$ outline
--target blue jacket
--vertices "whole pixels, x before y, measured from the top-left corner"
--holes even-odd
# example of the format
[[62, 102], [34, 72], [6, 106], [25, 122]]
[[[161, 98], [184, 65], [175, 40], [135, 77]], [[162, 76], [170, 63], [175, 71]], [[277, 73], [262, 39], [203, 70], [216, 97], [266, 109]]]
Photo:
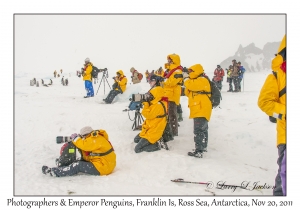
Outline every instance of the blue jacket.
[[244, 70], [246, 69], [242, 66], [239, 67], [240, 72], [238, 78], [243, 79], [243, 75], [246, 70]]

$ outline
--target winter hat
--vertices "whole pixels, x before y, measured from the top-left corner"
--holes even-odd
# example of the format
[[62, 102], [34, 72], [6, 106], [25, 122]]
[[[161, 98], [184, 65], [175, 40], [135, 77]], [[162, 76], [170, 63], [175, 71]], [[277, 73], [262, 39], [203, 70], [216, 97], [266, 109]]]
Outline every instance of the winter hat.
[[90, 62], [90, 60], [91, 59], [87, 58], [86, 57], [85, 62]]
[[90, 126], [87, 126], [83, 127], [80, 131], [80, 135], [83, 136], [88, 134], [92, 132], [93, 130]]
[[130, 72], [136, 71], [135, 70], [135, 68], [133, 66], [130, 70]]

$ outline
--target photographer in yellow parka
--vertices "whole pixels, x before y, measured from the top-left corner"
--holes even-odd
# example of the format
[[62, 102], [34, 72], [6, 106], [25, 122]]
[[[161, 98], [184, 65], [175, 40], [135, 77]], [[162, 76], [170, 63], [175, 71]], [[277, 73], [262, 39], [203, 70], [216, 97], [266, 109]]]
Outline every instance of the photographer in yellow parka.
[[201, 64], [196, 64], [188, 68], [189, 74], [188, 73], [189, 78], [185, 78], [184, 87], [185, 85], [185, 94], [188, 98], [188, 106], [190, 110], [190, 114], [189, 118], [192, 118], [194, 121], [194, 133], [195, 151], [191, 152], [187, 152], [189, 156], [193, 156], [199, 158], [203, 158], [203, 152], [207, 152], [208, 136], [208, 123], [210, 119], [212, 111], [212, 104], [209, 97], [212, 95], [208, 94], [211, 90], [210, 84], [208, 79], [204, 76], [204, 72], [203, 68]]
[[114, 169], [116, 165], [116, 155], [112, 146], [109, 140], [108, 135], [105, 130], [93, 130], [90, 126], [86, 126], [81, 129], [79, 134], [75, 133], [71, 135], [71, 139], [73, 144], [80, 150], [82, 155], [81, 160], [76, 161], [69, 165], [68, 166], [54, 167], [43, 166], [42, 169], [43, 174], [47, 174], [53, 176], [59, 177], [68, 176], [72, 176], [80, 172], [92, 175], [107, 175], [111, 173]]
[[144, 95], [147, 95], [147, 101], [143, 101], [143, 109], [141, 113], [145, 118], [145, 120], [142, 125], [142, 131], [134, 138], [134, 142], [138, 143], [135, 148], [135, 152], [138, 153], [145, 151], [150, 152], [160, 150], [161, 148], [169, 150], [167, 144], [162, 137], [166, 127], [167, 123], [167, 104], [166, 99], [167, 98], [163, 97], [164, 93], [163, 89], [160, 85], [160, 79], [157, 75], [153, 75], [149, 78], [149, 82], [151, 89]]
[[180, 64], [180, 59], [179, 55], [175, 54], [171, 54], [167, 56], [168, 63], [165, 64], [165, 68], [169, 70], [165, 74], [164, 79], [166, 80], [162, 83], [164, 91], [164, 96], [168, 98], [169, 117], [169, 121], [172, 128], [173, 134], [174, 136], [178, 136], [178, 126], [177, 111], [177, 107], [180, 103], [181, 89], [182, 81], [183, 83], [182, 67]]
[[271, 116], [277, 119], [277, 138], [278, 158], [277, 162], [279, 166], [277, 175], [275, 179], [275, 187], [273, 190], [273, 195], [278, 196], [284, 195], [285, 191], [285, 177], [280, 177], [281, 169], [286, 167], [281, 163], [285, 163], [286, 143], [286, 36], [284, 36], [278, 50], [278, 53], [274, 56], [276, 56], [272, 61], [272, 74], [268, 75], [262, 88], [258, 100], [258, 104], [259, 108], [269, 116]]
[[113, 77], [114, 81], [114, 84], [112, 85], [112, 89], [109, 93], [108, 95], [103, 101], [108, 104], [111, 104], [115, 97], [116, 96], [121, 93], [122, 95], [124, 91], [125, 93], [127, 83], [127, 79], [122, 70], [120, 70], [116, 72], [117, 76]]

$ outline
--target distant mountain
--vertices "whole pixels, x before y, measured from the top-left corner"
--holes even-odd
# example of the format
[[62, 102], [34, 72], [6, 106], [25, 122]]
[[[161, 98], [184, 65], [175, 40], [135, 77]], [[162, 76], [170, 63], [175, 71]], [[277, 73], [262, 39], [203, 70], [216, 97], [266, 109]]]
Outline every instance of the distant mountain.
[[271, 61], [274, 57], [274, 54], [277, 53], [278, 48], [280, 44], [280, 40], [279, 42], [273, 42], [271, 43], [269, 42], [264, 45], [263, 49], [256, 47], [254, 43], [252, 43], [245, 47], [239, 46], [235, 55], [229, 57], [225, 60], [220, 63], [220, 65], [224, 68], [222, 69], [228, 68], [232, 63], [232, 59], [236, 59], [237, 62], [240, 61], [247, 71], [251, 72], [255, 72], [263, 70], [270, 69], [271, 67]]

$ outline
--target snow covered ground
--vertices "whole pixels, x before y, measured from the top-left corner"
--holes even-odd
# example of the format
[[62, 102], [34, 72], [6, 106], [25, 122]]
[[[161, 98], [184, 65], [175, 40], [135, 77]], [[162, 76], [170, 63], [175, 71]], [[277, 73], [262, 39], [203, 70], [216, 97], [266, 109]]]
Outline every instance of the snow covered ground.
[[[224, 79], [222, 92], [223, 98], [220, 108], [214, 109], [209, 124], [209, 131], [208, 152], [200, 159], [188, 156], [187, 152], [194, 149], [193, 132], [193, 120], [189, 118], [189, 111], [186, 97], [181, 97], [184, 121], [180, 123], [179, 136], [169, 143], [170, 151], [162, 150], [150, 153], [144, 152], [137, 155], [134, 151], [134, 145], [133, 139], [139, 131], [132, 131], [131, 127], [133, 122], [128, 119], [128, 112], [122, 112], [128, 107], [131, 94], [147, 92], [149, 86], [144, 79], [141, 83], [136, 85], [128, 84], [126, 92], [122, 95], [117, 96], [113, 104], [101, 104], [102, 99], [108, 94], [108, 86], [106, 82], [106, 91], [104, 96], [104, 87], [101, 83], [98, 94], [92, 98], [84, 99], [85, 92], [83, 79], [77, 77], [74, 72], [67, 72], [62, 75], [69, 79], [69, 86], [62, 86], [59, 78], [53, 78], [50, 71], [48, 75], [27, 73], [19, 71], [15, 74], [15, 106], [14, 173], [14, 192], [15, 196], [84, 195], [92, 196], [111, 195], [147, 195], [151, 196], [166, 195], [227, 195], [231, 196], [242, 195], [272, 195], [272, 189], [250, 190], [258, 181], [258, 185], [273, 186], [277, 169], [276, 124], [271, 123], [266, 115], [257, 107], [257, 100], [260, 90], [266, 77], [270, 71], [250, 73], [245, 74], [244, 92], [238, 93], [226, 92], [229, 86]], [[98, 176], [81, 175], [59, 178], [46, 176], [41, 172], [42, 165], [55, 166], [55, 160], [59, 155], [59, 151], [62, 145], [56, 143], [56, 136], [67, 136], [88, 125], [95, 129], [106, 129], [117, 155], [117, 165], [113, 173], [107, 176]], [[176, 183], [169, 181], [178, 178], [182, 178], [188, 181], [201, 182], [213, 182], [215, 186], [211, 189], [207, 189], [205, 185]], [[229, 185], [239, 185], [249, 182], [248, 189], [215, 189], [218, 182], [224, 182]], [[47, 84], [52, 77], [53, 85], [49, 87], [37, 87], [28, 85], [34, 76], [39, 82], [42, 78]], [[117, 70], [109, 69], [108, 83], [112, 84], [112, 78]], [[99, 86], [97, 82], [94, 86], [95, 95]], [[129, 117], [134, 118], [134, 111], [129, 111]], [[129, 80], [131, 75], [125, 72]], [[212, 77], [212, 73], [208, 72], [208, 76]]]

